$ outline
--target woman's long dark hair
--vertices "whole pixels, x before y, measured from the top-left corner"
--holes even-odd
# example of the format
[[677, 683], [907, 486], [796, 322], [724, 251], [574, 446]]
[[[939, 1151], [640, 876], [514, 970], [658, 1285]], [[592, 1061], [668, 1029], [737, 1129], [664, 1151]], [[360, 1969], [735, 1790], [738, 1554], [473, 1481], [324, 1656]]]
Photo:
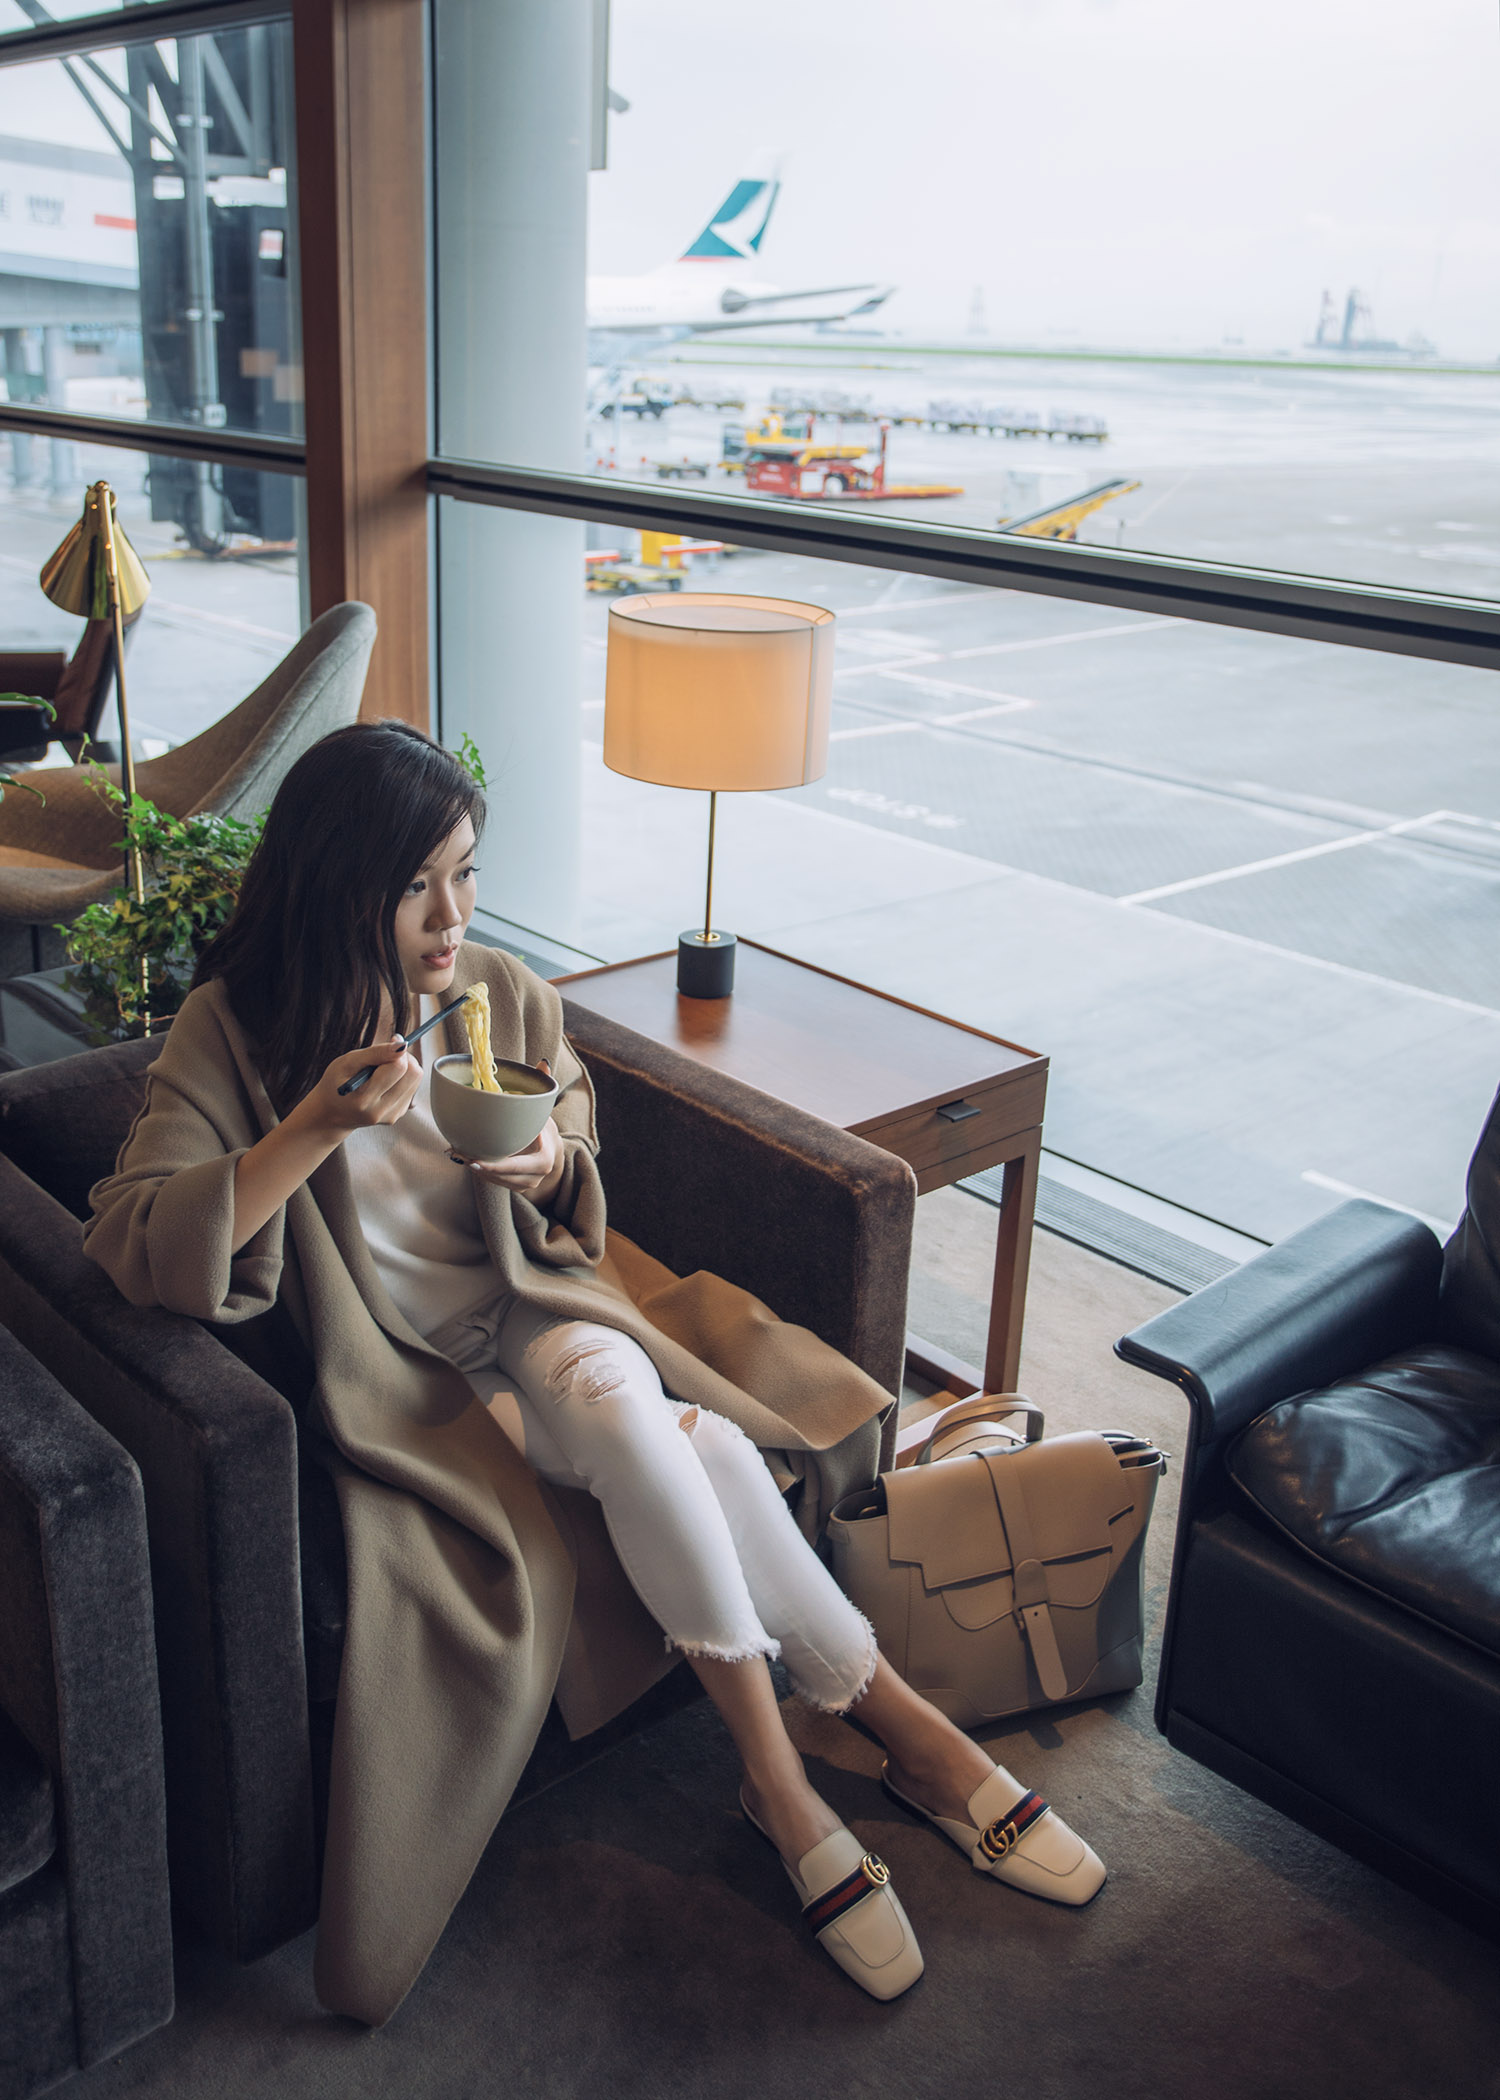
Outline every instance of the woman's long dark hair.
[[411, 1002], [393, 936], [397, 905], [416, 874], [466, 815], [481, 830], [486, 806], [475, 781], [452, 754], [407, 723], [388, 721], [346, 727], [323, 738], [291, 767], [274, 798], [260, 842], [248, 866], [236, 911], [200, 959], [193, 985], [222, 978], [234, 1013], [251, 1040], [264, 1084], [282, 1114], [310, 1089], [334, 1056], [371, 1042], [387, 998], [400, 1032], [412, 1025]]

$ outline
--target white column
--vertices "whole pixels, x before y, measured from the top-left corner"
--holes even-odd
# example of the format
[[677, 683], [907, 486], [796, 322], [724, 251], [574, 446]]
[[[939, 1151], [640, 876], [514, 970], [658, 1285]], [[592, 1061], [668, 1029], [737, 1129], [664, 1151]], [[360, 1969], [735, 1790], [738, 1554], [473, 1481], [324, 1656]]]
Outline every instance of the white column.
[[[592, 0], [435, 0], [438, 447], [449, 456], [576, 471], [582, 467], [586, 386], [586, 248]], [[579, 879], [580, 669], [584, 528], [580, 523], [445, 501], [438, 526], [442, 739], [453, 747], [465, 730], [475, 739], [490, 777], [491, 823], [482, 854], [481, 904], [507, 919], [568, 941], [576, 936]]]
[[[46, 324], [43, 330], [43, 362], [45, 397], [48, 405], [59, 409], [66, 408], [66, 373], [67, 341], [66, 328], [61, 324]], [[83, 490], [77, 474], [76, 449], [72, 441], [53, 438], [50, 442], [50, 473], [51, 491], [53, 496], [81, 501]]]

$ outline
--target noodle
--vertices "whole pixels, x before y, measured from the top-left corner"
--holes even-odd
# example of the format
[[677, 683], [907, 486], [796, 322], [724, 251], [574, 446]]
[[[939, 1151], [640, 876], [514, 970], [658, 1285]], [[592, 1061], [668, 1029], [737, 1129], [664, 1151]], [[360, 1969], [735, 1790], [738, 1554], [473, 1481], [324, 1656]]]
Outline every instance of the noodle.
[[491, 1016], [487, 984], [481, 981], [470, 987], [465, 995], [462, 1019], [468, 1039], [472, 1073], [471, 1084], [473, 1088], [490, 1093], [501, 1093], [491, 1043]]

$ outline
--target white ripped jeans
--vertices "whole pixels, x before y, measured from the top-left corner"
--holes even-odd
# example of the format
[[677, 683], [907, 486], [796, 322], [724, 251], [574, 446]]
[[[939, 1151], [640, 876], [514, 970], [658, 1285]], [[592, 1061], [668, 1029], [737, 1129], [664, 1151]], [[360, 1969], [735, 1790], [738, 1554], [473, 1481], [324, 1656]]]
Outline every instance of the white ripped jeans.
[[544, 1480], [588, 1491], [600, 1502], [610, 1536], [631, 1584], [674, 1648], [690, 1656], [736, 1661], [780, 1655], [798, 1695], [819, 1708], [842, 1712], [867, 1689], [877, 1657], [873, 1630], [836, 1584], [798, 1528], [757, 1448], [728, 1419], [668, 1398], [651, 1361], [633, 1338], [599, 1324], [554, 1319], [512, 1300], [453, 1322], [430, 1337], [431, 1344], [453, 1360]]

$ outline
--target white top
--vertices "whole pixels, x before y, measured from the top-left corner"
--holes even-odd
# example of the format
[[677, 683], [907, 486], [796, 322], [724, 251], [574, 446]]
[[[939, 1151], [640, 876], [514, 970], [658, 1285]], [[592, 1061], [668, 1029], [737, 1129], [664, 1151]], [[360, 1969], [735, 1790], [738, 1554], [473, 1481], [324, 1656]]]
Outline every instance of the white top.
[[[343, 1141], [358, 1217], [377, 1270], [395, 1306], [425, 1340], [451, 1321], [497, 1297], [500, 1285], [480, 1225], [470, 1170], [455, 1165], [432, 1117], [430, 1101], [431, 1066], [440, 1052], [429, 1036], [413, 1055], [427, 1050], [422, 1081], [408, 1111], [394, 1123], [360, 1127]], [[435, 1002], [424, 999], [421, 1018], [426, 1019]]]

